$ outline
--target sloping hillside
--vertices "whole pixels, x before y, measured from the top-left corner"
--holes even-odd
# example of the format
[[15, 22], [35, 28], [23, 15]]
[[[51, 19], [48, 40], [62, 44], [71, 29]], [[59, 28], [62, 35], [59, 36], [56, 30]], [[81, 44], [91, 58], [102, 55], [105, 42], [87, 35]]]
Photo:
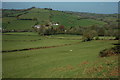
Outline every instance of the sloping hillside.
[[[3, 10], [3, 29], [10, 30], [32, 30], [32, 26], [37, 25], [45, 25], [49, 23], [58, 23], [60, 24], [56, 26], [56, 25], [52, 27], [59, 27], [61, 25], [65, 26], [67, 28], [74, 27], [78, 27], [80, 26], [85, 27], [95, 25], [102, 26], [109, 23], [105, 22], [107, 21], [101, 20], [100, 21], [99, 17], [92, 18], [88, 17], [86, 19], [86, 16], [85, 15], [81, 15], [70, 12], [57, 11], [50, 9], [46, 8], [44, 9], [38, 8], [33, 8], [35, 7], [27, 9], [15, 10]], [[108, 15], [104, 15], [106, 20], [106, 17], [108, 20]], [[93, 14], [88, 13], [87, 12], [87, 17], [88, 15], [89, 14], [89, 16]], [[113, 20], [115, 20], [115, 17], [113, 15], [112, 18], [114, 18]], [[111, 15], [109, 15], [110, 16], [111, 18]]]

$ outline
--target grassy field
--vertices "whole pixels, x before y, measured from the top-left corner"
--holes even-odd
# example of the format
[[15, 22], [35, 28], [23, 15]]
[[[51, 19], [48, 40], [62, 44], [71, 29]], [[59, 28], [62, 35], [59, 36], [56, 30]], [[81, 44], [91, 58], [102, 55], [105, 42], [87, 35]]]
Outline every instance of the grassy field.
[[13, 21], [8, 24], [9, 23], [4, 23], [4, 22], [3, 20], [4, 25], [3, 26], [5, 27], [2, 27], [8, 30], [33, 30], [32, 27], [34, 26], [35, 22], [36, 21], [26, 20], [15, 20]]
[[96, 25], [101, 26], [99, 25], [103, 26], [105, 23], [106, 25], [106, 23], [102, 21], [98, 21], [93, 19], [82, 19], [78, 16], [64, 13], [55, 11], [53, 12], [52, 13], [53, 17], [52, 15], [51, 20], [54, 22], [58, 22], [62, 25], [66, 26], [66, 28], [75, 27], [83, 26], [86, 27], [84, 26], [88, 27], [86, 26]]
[[[52, 10], [47, 10], [43, 9], [33, 8], [33, 9], [26, 11], [14, 11], [10, 10], [12, 11], [8, 10], [4, 11], [3, 10], [4, 14], [9, 14], [9, 15], [2, 18], [3, 20], [3, 29], [10, 30], [14, 30], [12, 29], [19, 30], [32, 30], [32, 29], [31, 25], [32, 26], [37, 22], [39, 26], [40, 25], [45, 25], [51, 22], [54, 23], [58, 22], [59, 23], [59, 26], [53, 26], [54, 27], [59, 27], [60, 25], [64, 25], [66, 27], [64, 28], [77, 27], [81, 26], [86, 27], [94, 25], [103, 26], [104, 24], [108, 24], [106, 22], [93, 19], [81, 19], [81, 16], [80, 16], [73, 14], [69, 14], [65, 12]], [[37, 19], [37, 21], [30, 20], [16, 20], [19, 19]], [[13, 17], [8, 17], [11, 15]], [[15, 17], [17, 16], [19, 15], [19, 17]]]
[[[118, 66], [119, 68], [118, 61], [118, 56], [120, 55], [114, 55], [107, 57], [100, 57], [99, 54], [102, 50], [110, 48], [116, 46], [112, 44], [119, 42], [114, 38], [116, 37], [109, 37], [114, 35], [106, 35], [107, 34], [109, 30], [109, 34], [116, 34], [111, 30], [114, 29], [118, 30], [115, 25], [117, 24], [117, 16], [113, 14], [114, 15], [104, 14], [103, 15], [97, 14], [85, 13], [69, 12], [46, 9], [36, 8], [28, 8], [30, 9], [18, 10], [3, 10], [2, 23], [3, 32], [2, 37], [0, 41], [2, 41], [2, 72], [3, 70], [2, 77], [5, 78], [118, 78]], [[103, 32], [105, 34], [101, 34], [93, 33], [99, 36], [99, 39], [100, 40], [95, 40], [98, 37], [92, 37], [94, 40], [85, 42], [83, 42], [83, 38], [82, 35], [75, 35], [66, 34], [60, 34], [45, 36], [40, 36], [37, 32], [33, 32], [33, 28], [31, 28], [35, 25], [42, 25], [51, 26], [55, 28], [65, 27], [66, 31], [70, 31], [71, 34], [72, 32], [77, 33], [76, 31], [81, 32], [85, 38], [83, 33], [89, 29], [93, 32]], [[106, 24], [113, 25], [108, 27]], [[56, 29], [51, 29], [53, 30], [49, 30], [49, 31], [58, 30]], [[53, 24], [57, 23], [60, 25], [55, 25]], [[103, 30], [102, 31], [98, 31], [98, 28], [99, 29]], [[95, 31], [92, 31], [92, 29], [94, 30], [95, 27]], [[12, 32], [15, 30], [17, 32]], [[28, 31], [26, 32], [21, 32], [23, 31]], [[105, 35], [106, 36], [100, 36], [101, 35]], [[13, 31], [11, 32], [8, 31]]]
[[[24, 51], [10, 52], [3, 53], [3, 78], [114, 78], [118, 77], [118, 56], [105, 57], [103, 58], [99, 57], [99, 55], [98, 55], [100, 51], [106, 48], [109, 48], [113, 46], [115, 46], [111, 44], [118, 42], [114, 40], [95, 40], [88, 42], [82, 42], [80, 41], [82, 40], [67, 40], [68, 38], [72, 38], [81, 39], [81, 36], [67, 35], [56, 35], [44, 37], [41, 37], [34, 33], [30, 33], [26, 32], [28, 33], [5, 33], [8, 34], [13, 34], [11, 35], [3, 35], [3, 50], [9, 50], [27, 48], [31, 47], [46, 46], [58, 45], [65, 44], [69, 44], [70, 42], [72, 45], [57, 47], [53, 48], [49, 48], [33, 50]], [[38, 39], [42, 39], [34, 42], [30, 41], [31, 40], [35, 40]], [[76, 42], [80, 42], [80, 43], [77, 44], [73, 44], [71, 43], [75, 43]], [[61, 38], [61, 37], [66, 39], [58, 39], [56, 38]]]
[[[50, 36], [42, 37], [38, 35], [34, 35], [36, 34], [34, 32], [33, 35], [30, 36], [30, 32], [29, 34], [28, 32], [29, 35], [28, 35], [24, 33], [23, 34], [23, 35], [19, 33], [18, 32], [15, 36], [14, 32], [13, 35], [3, 35], [3, 50], [12, 50], [17, 49], [32, 48], [36, 47], [49, 46], [60, 45], [64, 44], [68, 44], [78, 42], [80, 42], [80, 40], [79, 41], [77, 40], [69, 40], [61, 39], [63, 40], [59, 39], [61, 37], [54, 37], [57, 39], [52, 39], [54, 38]], [[77, 36], [76, 37], [80, 39], [81, 37]], [[71, 36], [67, 37], [67, 38], [71, 38], [69, 37]], [[74, 39], [74, 36], [73, 37]]]

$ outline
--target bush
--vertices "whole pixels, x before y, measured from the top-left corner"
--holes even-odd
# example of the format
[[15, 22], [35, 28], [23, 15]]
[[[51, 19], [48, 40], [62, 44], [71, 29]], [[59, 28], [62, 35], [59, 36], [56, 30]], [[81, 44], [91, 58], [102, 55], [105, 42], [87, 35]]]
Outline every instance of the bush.
[[110, 49], [105, 49], [101, 51], [100, 52], [99, 56], [102, 57], [106, 57], [111, 55], [114, 54], [114, 51]]
[[120, 46], [116, 46], [114, 47], [109, 49], [105, 49], [101, 51], [100, 50], [99, 56], [101, 57], [105, 57], [117, 54], [119, 54], [120, 52], [119, 48]]
[[96, 39], [94, 40], [100, 40], [98, 36], [94, 38]]
[[111, 48], [115, 53], [116, 54], [120, 54], [120, 46], [118, 42], [118, 46]]
[[97, 32], [94, 30], [92, 30], [88, 31], [90, 30], [86, 31], [83, 33], [83, 42], [94, 40], [93, 39], [96, 35], [97, 37]]
[[115, 39], [116, 40], [120, 40], [120, 36], [116, 36]]

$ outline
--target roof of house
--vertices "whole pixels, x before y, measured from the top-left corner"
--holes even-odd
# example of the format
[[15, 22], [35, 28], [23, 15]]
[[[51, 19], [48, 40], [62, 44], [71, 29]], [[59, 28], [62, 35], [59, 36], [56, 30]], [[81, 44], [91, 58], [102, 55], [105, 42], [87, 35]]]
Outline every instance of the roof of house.
[[36, 25], [33, 27], [41, 27], [41, 25]]

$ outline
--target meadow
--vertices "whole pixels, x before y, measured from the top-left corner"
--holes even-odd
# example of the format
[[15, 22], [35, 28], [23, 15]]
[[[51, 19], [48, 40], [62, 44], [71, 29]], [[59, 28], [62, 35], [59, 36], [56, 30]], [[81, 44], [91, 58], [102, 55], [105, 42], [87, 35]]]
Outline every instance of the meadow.
[[[3, 50], [9, 50], [27, 48], [32, 47], [45, 46], [49, 46], [65, 44], [72, 44], [70, 45], [57, 47], [31, 50], [23, 51], [11, 52], [7, 52], [3, 53], [3, 78], [87, 78], [117, 78], [118, 76], [117, 69], [118, 71], [118, 56], [115, 55], [110, 57], [103, 57], [105, 58], [99, 57], [99, 52], [104, 49], [107, 48], [109, 48], [115, 46], [111, 44], [118, 42], [114, 40], [107, 40], [109, 39], [103, 40], [95, 40], [86, 42], [82, 42], [82, 41], [78, 39], [81, 39], [81, 36], [77, 35], [61, 35], [43, 36], [39, 36], [35, 33], [26, 32], [22, 33], [17, 32], [15, 33], [5, 33], [3, 36]], [[42, 39], [34, 42], [30, 41], [31, 40], [35, 40], [38, 39]], [[75, 39], [76, 37], [76, 40], [70, 40], [68, 39], [71, 38]], [[65, 39], [60, 39], [60, 38], [64, 38]]]
[[[59, 23], [59, 25], [63, 25], [67, 27], [66, 28], [74, 27], [78, 27], [81, 26], [86, 27], [94, 25], [102, 26], [108, 23], [106, 23], [106, 22], [98, 20], [92, 19], [82, 19], [82, 16], [77, 16], [79, 15], [72, 14], [65, 12], [52, 10], [44, 9], [37, 8], [34, 8], [29, 10], [24, 11], [26, 10], [17, 11], [13, 10], [14, 11], [10, 10], [12, 11], [8, 10], [3, 10], [3, 15], [4, 13], [2, 20], [3, 18], [3, 29], [11, 31], [12, 30], [32, 30], [32, 28], [35, 24], [40, 25], [45, 25], [51, 22], [54, 23]], [[23, 20], [25, 19], [32, 19], [30, 20]], [[59, 26], [52, 26], [56, 28], [57, 27]], [[116, 20], [113, 16], [112, 18], [115, 20]]]
[[[118, 43], [119, 38], [120, 39], [117, 31], [118, 29], [117, 22], [118, 24], [117, 15], [118, 14], [99, 14], [76, 12], [62, 11], [54, 10], [47, 8], [38, 8], [32, 7], [32, 8], [16, 10], [17, 9], [3, 9], [2, 24], [2, 31], [3, 29], [2, 38], [2, 73], [2, 77], [5, 78], [118, 78], [119, 76], [118, 63], [118, 59], [119, 55], [114, 55], [107, 57], [100, 57], [99, 53], [105, 49], [107, 49], [116, 46], [112, 44]], [[41, 27], [36, 28], [35, 25], [39, 26]]]

